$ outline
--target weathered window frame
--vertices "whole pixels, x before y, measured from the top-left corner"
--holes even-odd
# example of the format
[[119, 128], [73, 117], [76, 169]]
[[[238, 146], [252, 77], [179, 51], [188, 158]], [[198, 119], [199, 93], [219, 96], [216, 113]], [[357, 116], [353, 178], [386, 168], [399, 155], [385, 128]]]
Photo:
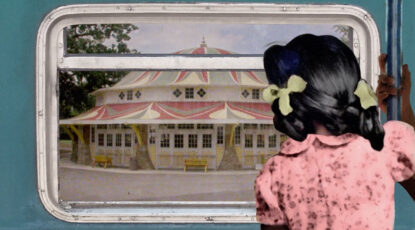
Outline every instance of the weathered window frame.
[[132, 222], [147, 223], [151, 222], [200, 223], [256, 223], [254, 202], [84, 202], [66, 203], [58, 200], [58, 99], [57, 70], [116, 70], [163, 69], [167, 70], [184, 69], [192, 70], [209, 69], [222, 70], [233, 69], [256, 70], [263, 69], [261, 55], [242, 55], [194, 57], [182, 55], [134, 55], [116, 56], [94, 55], [66, 55], [63, 39], [63, 32], [65, 27], [76, 24], [112, 23], [163, 23], [167, 21], [181, 23], [228, 23], [301, 24], [322, 24], [336, 22], [336, 24], [351, 26], [359, 37], [361, 73], [374, 88], [376, 76], [379, 72], [376, 61], [380, 51], [379, 34], [373, 18], [363, 9], [349, 5], [248, 4], [221, 3], [171, 4], [160, 3], [154, 4], [144, 3], [142, 4], [104, 4], [72, 5], [60, 7], [52, 11], [45, 17], [38, 30], [36, 58], [36, 116], [38, 189], [40, 198], [46, 209], [54, 216], [60, 219], [71, 222]]

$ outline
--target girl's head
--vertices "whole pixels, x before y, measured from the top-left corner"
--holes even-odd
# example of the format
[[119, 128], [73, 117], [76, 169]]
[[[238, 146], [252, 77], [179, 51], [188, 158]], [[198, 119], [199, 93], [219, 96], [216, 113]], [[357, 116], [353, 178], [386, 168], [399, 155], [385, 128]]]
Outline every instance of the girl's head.
[[285, 87], [290, 76], [294, 74], [299, 76], [307, 82], [305, 90], [300, 93], [289, 93], [290, 104], [294, 111], [285, 116], [281, 114], [277, 98], [272, 104], [272, 109], [274, 113], [274, 125], [276, 129], [286, 134], [297, 141], [303, 141], [309, 133], [315, 133], [314, 122], [324, 125], [331, 134], [336, 135], [347, 133], [356, 133], [369, 140], [374, 149], [381, 150], [383, 146], [384, 131], [378, 117], [377, 107], [373, 106], [365, 110], [361, 107], [359, 99], [354, 93], [358, 83], [361, 78], [359, 65], [352, 51], [340, 40], [332, 36], [317, 36], [309, 34], [304, 34], [295, 38], [285, 46], [274, 45], [266, 50], [264, 54], [264, 65], [267, 78], [270, 84], [274, 84], [281, 88]]

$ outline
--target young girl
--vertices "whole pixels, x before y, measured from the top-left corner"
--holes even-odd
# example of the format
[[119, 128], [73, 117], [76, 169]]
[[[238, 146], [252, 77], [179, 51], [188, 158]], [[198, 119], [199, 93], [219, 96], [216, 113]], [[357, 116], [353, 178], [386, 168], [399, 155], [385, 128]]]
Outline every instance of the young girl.
[[274, 127], [291, 138], [284, 142], [279, 153], [268, 160], [255, 181], [255, 192], [257, 204], [257, 220], [262, 224], [261, 229], [314, 229], [318, 230], [375, 229], [393, 229], [394, 211], [394, 182], [406, 180], [414, 174], [415, 154], [415, 134], [413, 128], [405, 123], [397, 121], [389, 121], [383, 127], [379, 121], [375, 97], [371, 88], [361, 79], [359, 65], [352, 51], [337, 38], [330, 36], [316, 36], [308, 34], [296, 37], [285, 46], [272, 46], [264, 53], [264, 66], [270, 86], [264, 90], [264, 99], [270, 103], [274, 114]]

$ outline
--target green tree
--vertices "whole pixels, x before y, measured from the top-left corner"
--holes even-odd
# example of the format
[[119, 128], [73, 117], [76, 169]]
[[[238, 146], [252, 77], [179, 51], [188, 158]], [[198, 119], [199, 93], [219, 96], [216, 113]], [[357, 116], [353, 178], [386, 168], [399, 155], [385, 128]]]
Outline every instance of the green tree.
[[351, 36], [353, 35], [352, 28], [348, 26], [340, 25], [335, 25], [332, 27], [336, 30], [335, 31], [340, 33], [341, 34], [341, 38], [340, 38], [346, 45], [351, 46], [351, 43], [354, 41], [351, 41]]
[[[111, 72], [99, 71], [59, 71], [59, 107], [60, 119], [63, 119], [75, 116], [92, 108], [95, 103], [95, 98], [89, 94], [94, 91], [101, 88], [110, 87], [121, 79], [128, 72], [122, 71], [115, 71]], [[66, 34], [67, 54], [116, 54], [137, 53], [136, 49], [130, 50], [125, 42], [131, 39], [129, 35], [132, 31], [139, 29], [137, 26], [130, 24], [85, 24], [81, 25], [74, 25], [66, 28]]]

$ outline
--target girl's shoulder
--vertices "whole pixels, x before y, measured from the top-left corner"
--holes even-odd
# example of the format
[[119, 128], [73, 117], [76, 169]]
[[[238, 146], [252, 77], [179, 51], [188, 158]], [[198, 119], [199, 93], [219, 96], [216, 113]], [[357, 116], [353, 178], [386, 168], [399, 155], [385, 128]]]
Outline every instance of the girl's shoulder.
[[[415, 140], [415, 135], [414, 128], [410, 125], [406, 123], [405, 122], [392, 120], [387, 122], [383, 125], [385, 131], [384, 144], [384, 145], [387, 149], [399, 147], [403, 148], [404, 147], [408, 147], [412, 146], [412, 145]], [[405, 145], [410, 144], [407, 146]]]
[[384, 142], [384, 147], [382, 151], [387, 160], [387, 164], [390, 169], [391, 174], [395, 181], [401, 181], [405, 180], [409, 178], [414, 174], [415, 170], [415, 135], [414, 128], [410, 125], [404, 122], [400, 121], [389, 121], [384, 124], [385, 133]]
[[383, 126], [385, 130], [385, 134], [389, 134], [387, 133], [388, 131], [390, 135], [391, 134], [395, 134], [396, 135], [399, 130], [402, 130], [402, 132], [407, 132], [411, 133], [411, 130], [413, 133], [414, 128], [410, 125], [402, 121], [394, 120], [390, 120], [392, 121], [387, 121]]

